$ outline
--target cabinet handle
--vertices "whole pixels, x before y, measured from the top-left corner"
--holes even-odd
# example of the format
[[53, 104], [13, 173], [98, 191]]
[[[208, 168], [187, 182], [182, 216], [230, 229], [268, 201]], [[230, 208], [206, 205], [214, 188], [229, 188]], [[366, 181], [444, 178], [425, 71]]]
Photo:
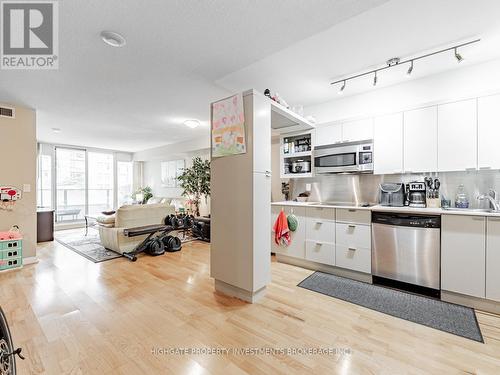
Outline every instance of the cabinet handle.
[[320, 221], [317, 221], [316, 223], [317, 225], [321, 225], [324, 223]]
[[475, 167], [468, 167], [470, 168], [465, 168], [466, 171], [474, 171], [478, 169]]
[[350, 224], [352, 225], [348, 225], [348, 228], [353, 229], [357, 228], [355, 227], [357, 226]]
[[491, 166], [484, 166], [479, 168], [481, 170], [487, 170], [491, 169]]
[[322, 246], [323, 244], [324, 243], [318, 242], [316, 242], [316, 246]]
[[500, 222], [500, 217], [488, 217], [488, 221], [496, 222]]
[[351, 247], [349, 247], [348, 250], [352, 251], [356, 251], [358, 249]]
[[472, 220], [477, 221], [484, 221], [485, 217], [483, 216], [479, 216], [481, 217], [472, 217]]
[[348, 209], [349, 212], [356, 212], [356, 210], [354, 209]]
[[271, 177], [272, 173], [271, 171], [267, 171], [266, 169], [265, 174], [266, 177]]

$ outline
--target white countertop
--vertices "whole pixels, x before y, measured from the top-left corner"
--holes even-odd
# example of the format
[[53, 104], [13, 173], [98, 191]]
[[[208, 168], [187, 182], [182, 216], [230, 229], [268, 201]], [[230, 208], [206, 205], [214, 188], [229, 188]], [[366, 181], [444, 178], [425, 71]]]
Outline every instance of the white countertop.
[[428, 208], [402, 207], [391, 207], [378, 205], [374, 205], [369, 207], [362, 207], [354, 205], [350, 206], [343, 205], [323, 204], [318, 204], [314, 202], [281, 201], [283, 202], [272, 202], [272, 206], [288, 206], [311, 207], [346, 209], [366, 210], [382, 212], [411, 213], [419, 214], [442, 215], [460, 215], [473, 216], [496, 217], [500, 217], [500, 212], [481, 212], [470, 210], [466, 211], [462, 210], [453, 210], [455, 209], [446, 210], [439, 208]]

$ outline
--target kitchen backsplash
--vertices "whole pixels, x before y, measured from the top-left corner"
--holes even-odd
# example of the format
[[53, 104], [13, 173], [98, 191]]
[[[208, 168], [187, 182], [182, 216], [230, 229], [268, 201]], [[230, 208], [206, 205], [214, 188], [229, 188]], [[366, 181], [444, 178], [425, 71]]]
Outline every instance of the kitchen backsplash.
[[478, 194], [486, 193], [492, 188], [500, 192], [500, 171], [469, 171], [467, 172], [449, 172], [422, 174], [380, 175], [325, 175], [312, 178], [296, 179], [290, 179], [290, 190], [292, 199], [296, 198], [299, 193], [306, 191], [306, 184], [311, 184], [311, 190], [310, 201], [325, 201], [361, 203], [378, 203], [379, 184], [385, 182], [400, 182], [423, 181], [425, 176], [429, 176], [440, 179], [441, 185], [440, 191], [443, 198], [450, 199], [453, 206], [458, 185], [463, 184], [467, 192], [471, 208], [488, 208], [488, 202], [476, 200]]

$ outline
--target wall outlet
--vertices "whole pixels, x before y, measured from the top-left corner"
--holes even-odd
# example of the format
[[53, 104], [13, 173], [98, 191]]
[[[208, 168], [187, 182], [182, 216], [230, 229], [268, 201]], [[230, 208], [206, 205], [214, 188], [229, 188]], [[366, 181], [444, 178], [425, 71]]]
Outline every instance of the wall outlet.
[[31, 185], [29, 184], [23, 184], [23, 191], [24, 193], [28, 193], [31, 192]]
[[312, 184], [308, 183], [304, 186], [306, 186], [305, 190], [307, 191], [311, 191], [311, 185]]

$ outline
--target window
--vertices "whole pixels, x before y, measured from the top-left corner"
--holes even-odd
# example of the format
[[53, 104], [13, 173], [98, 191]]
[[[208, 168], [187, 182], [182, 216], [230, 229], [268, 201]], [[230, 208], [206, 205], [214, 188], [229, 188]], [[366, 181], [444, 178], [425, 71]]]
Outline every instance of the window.
[[114, 170], [113, 166], [114, 162], [113, 154], [109, 153], [88, 152], [88, 214], [92, 216], [98, 215], [103, 211], [112, 209], [114, 205], [114, 196], [113, 192], [114, 180]]
[[86, 212], [86, 150], [63, 148], [56, 148], [56, 221], [60, 222], [67, 221], [71, 221], [83, 219]]
[[37, 206], [44, 208], [53, 208], [52, 195], [52, 157], [49, 155], [40, 154], [38, 159], [37, 192]]
[[45, 208], [53, 208], [55, 212], [55, 218], [58, 223], [82, 221], [86, 215], [97, 216], [104, 211], [111, 210], [122, 205], [132, 202], [133, 177], [134, 179], [132, 156], [127, 153], [119, 153], [105, 150], [76, 148], [46, 144], [39, 144], [39, 153], [37, 163], [37, 206]]
[[133, 192], [133, 163], [131, 162], [117, 161], [117, 199], [118, 207], [128, 203], [132, 203], [132, 198], [131, 196]]

